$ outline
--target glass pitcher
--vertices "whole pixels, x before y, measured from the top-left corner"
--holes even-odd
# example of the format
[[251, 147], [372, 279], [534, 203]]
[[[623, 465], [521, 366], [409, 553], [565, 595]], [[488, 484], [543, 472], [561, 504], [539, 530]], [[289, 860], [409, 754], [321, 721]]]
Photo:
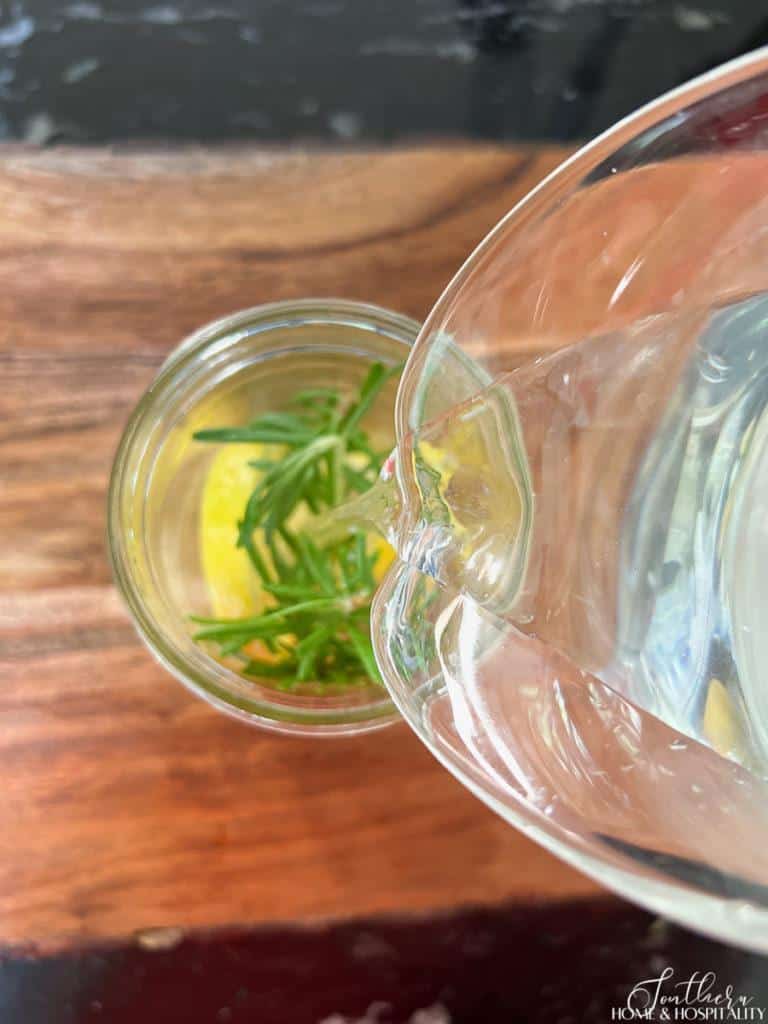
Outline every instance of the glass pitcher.
[[762, 50], [674, 91], [622, 122], [567, 161], [509, 214], [474, 252], [443, 294], [420, 333], [399, 389], [396, 416], [398, 448], [387, 469], [398, 485], [378, 498], [378, 512], [400, 556], [376, 596], [372, 630], [382, 671], [399, 710], [442, 763], [495, 811], [543, 845], [628, 898], [726, 940], [768, 950], [768, 567], [768, 52]]

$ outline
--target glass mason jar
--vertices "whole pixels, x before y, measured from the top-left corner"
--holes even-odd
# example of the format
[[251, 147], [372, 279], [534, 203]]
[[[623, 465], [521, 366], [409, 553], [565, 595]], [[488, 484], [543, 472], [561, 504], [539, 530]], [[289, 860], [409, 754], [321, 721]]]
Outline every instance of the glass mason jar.
[[[372, 362], [394, 365], [404, 362], [419, 326], [410, 319], [370, 305], [329, 299], [279, 302], [250, 309], [209, 324], [188, 337], [171, 354], [133, 412], [121, 440], [113, 466], [108, 499], [108, 543], [115, 579], [140, 635], [156, 658], [183, 684], [221, 710], [262, 727], [296, 734], [329, 735], [361, 733], [390, 723], [398, 716], [384, 688], [373, 684], [295, 692], [278, 690], [269, 680], [246, 678], [216, 659], [192, 639], [191, 614], [210, 614], [208, 594], [201, 562], [199, 527], [201, 500], [208, 470], [218, 446], [194, 443], [192, 433], [203, 428], [242, 424], [265, 412], [280, 409], [301, 387], [353, 388], [360, 383]], [[375, 427], [391, 437], [396, 381], [377, 404]]]

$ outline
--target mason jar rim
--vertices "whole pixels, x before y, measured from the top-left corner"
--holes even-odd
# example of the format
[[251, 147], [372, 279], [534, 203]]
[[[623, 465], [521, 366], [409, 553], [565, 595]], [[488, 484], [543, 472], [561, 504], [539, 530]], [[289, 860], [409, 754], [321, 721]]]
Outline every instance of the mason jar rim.
[[[187, 688], [227, 714], [269, 730], [301, 735], [326, 736], [357, 734], [381, 728], [400, 718], [385, 690], [381, 699], [346, 707], [340, 697], [334, 706], [323, 707], [316, 699], [303, 706], [297, 697], [289, 703], [286, 695], [253, 682], [253, 698], [238, 694], [244, 679], [203, 652], [185, 653], [158, 628], [135, 577], [126, 543], [123, 503], [131, 497], [136, 460], [142, 457], [140, 438], [143, 429], [160, 421], [165, 399], [185, 386], [194, 390], [196, 374], [205, 376], [206, 367], [212, 360], [225, 367], [228, 351], [246, 338], [315, 325], [360, 330], [362, 356], [366, 331], [411, 348], [421, 326], [410, 317], [367, 303], [331, 298], [309, 298], [268, 303], [245, 309], [203, 325], [181, 341], [162, 364], [158, 374], [139, 399], [123, 431], [112, 466], [107, 501], [107, 546], [113, 577], [139, 635], [158, 662]], [[271, 353], [267, 348], [259, 358], [292, 351], [283, 344]], [[308, 345], [298, 341], [296, 352]]]

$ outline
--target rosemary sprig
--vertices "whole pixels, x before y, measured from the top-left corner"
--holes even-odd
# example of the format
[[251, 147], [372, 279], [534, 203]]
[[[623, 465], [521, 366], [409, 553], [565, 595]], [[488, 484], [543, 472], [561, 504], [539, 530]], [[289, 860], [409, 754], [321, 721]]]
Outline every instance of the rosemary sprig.
[[313, 541], [308, 530], [294, 532], [289, 523], [302, 504], [312, 516], [339, 505], [351, 494], [361, 493], [375, 484], [387, 453], [376, 451], [361, 424], [389, 379], [400, 370], [373, 364], [355, 397], [345, 403], [334, 389], [310, 389], [297, 393], [285, 411], [266, 413], [245, 426], [203, 430], [194, 435], [195, 440], [212, 443], [260, 443], [269, 446], [267, 455], [251, 464], [262, 473], [247, 502], [234, 542], [246, 551], [266, 593], [270, 595], [270, 606], [261, 614], [239, 619], [192, 618], [199, 627], [194, 639], [216, 644], [221, 655], [239, 657], [244, 674], [272, 678], [278, 687], [289, 689], [306, 682], [353, 684], [367, 679], [380, 681], [372, 649], [369, 624], [370, 606], [375, 588], [374, 567], [379, 552], [368, 552], [365, 530], [353, 529], [345, 539], [321, 549]]

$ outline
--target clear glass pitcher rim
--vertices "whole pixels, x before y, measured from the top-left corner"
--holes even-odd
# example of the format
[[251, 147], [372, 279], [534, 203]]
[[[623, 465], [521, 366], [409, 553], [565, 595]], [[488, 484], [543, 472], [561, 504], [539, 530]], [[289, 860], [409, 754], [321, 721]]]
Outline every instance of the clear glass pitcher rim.
[[[448, 300], [458, 292], [465, 280], [490, 247], [523, 216], [531, 214], [557, 192], [576, 185], [588, 171], [639, 134], [677, 112], [709, 98], [728, 88], [748, 81], [768, 71], [768, 45], [725, 63], [670, 90], [624, 117], [567, 157], [529, 191], [497, 222], [468, 255], [442, 291], [425, 319], [408, 360], [409, 365], [421, 349], [421, 342], [432, 334]], [[398, 394], [395, 418], [398, 425], [403, 424], [402, 387]], [[409, 368], [407, 364], [403, 376], [407, 376]]]

